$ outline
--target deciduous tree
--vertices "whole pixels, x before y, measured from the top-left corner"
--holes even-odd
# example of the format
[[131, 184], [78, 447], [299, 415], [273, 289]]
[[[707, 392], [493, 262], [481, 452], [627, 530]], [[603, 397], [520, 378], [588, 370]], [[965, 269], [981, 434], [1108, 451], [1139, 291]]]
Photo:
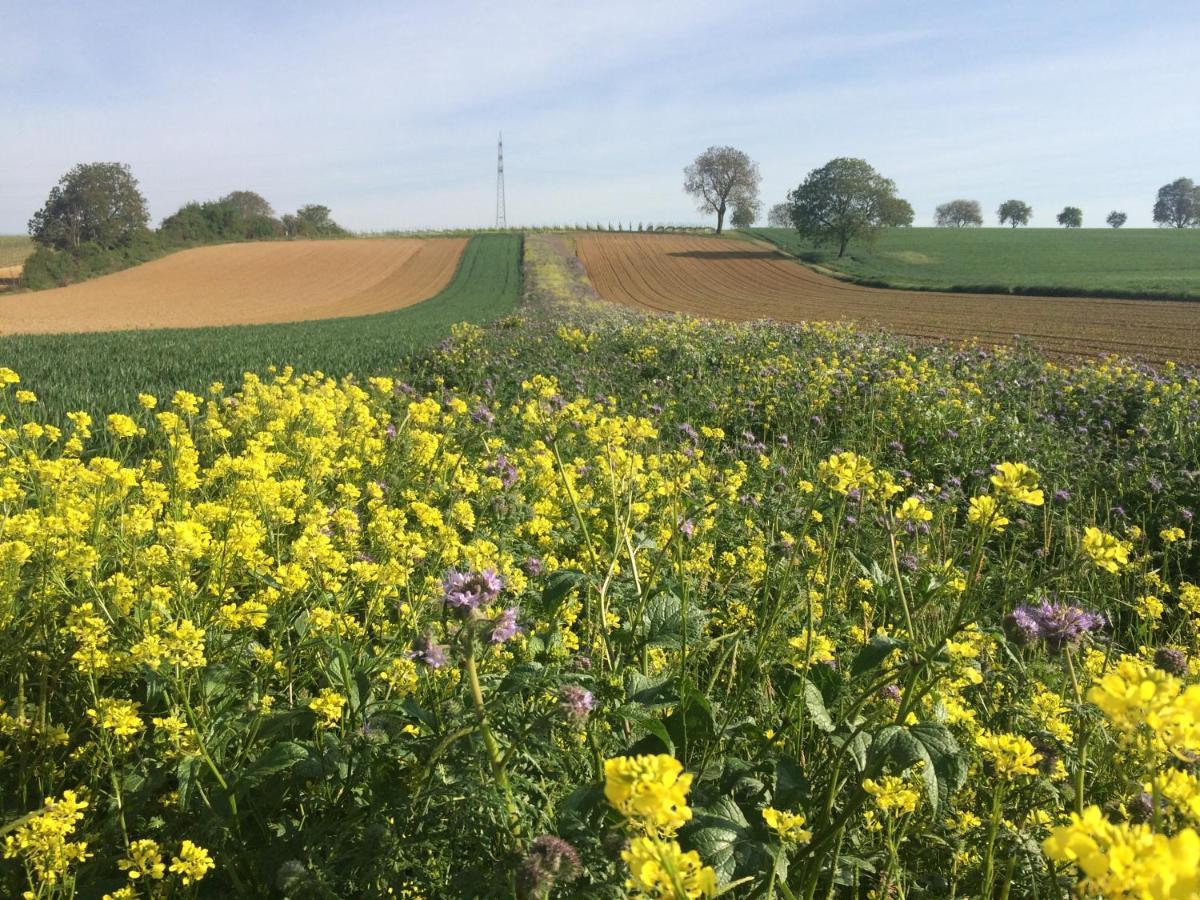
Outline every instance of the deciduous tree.
[[1153, 221], [1164, 226], [1182, 228], [1200, 225], [1200, 189], [1188, 178], [1180, 178], [1159, 188], [1153, 210]]
[[756, 200], [750, 203], [743, 203], [735, 206], [730, 219], [730, 224], [736, 228], [746, 228], [752, 226], [759, 216], [761, 208], [761, 204]]
[[28, 225], [30, 234], [36, 242], [50, 248], [77, 251], [83, 243], [93, 243], [105, 249], [112, 249], [145, 230], [149, 219], [146, 202], [128, 165], [120, 163], [91, 163], [76, 165], [53, 187], [43, 208], [34, 214]]
[[1067, 228], [1080, 228], [1082, 224], [1082, 211], [1079, 207], [1067, 206], [1056, 217], [1058, 223]]
[[1118, 211], [1113, 211], [1107, 216], [1106, 221], [1112, 228], [1116, 229], [1121, 227], [1127, 222], [1127, 216], [1124, 212]]
[[803, 236], [817, 244], [834, 242], [838, 247], [838, 257], [843, 256], [850, 240], [873, 237], [884, 226], [907, 224], [902, 220], [906, 210], [911, 214], [911, 206], [899, 204], [894, 182], [882, 176], [864, 160], [855, 158], [838, 158], [810, 172], [802, 184], [788, 194], [792, 223]]
[[792, 227], [791, 210], [791, 204], [785, 202], [774, 204], [769, 210], [767, 216], [767, 227], [780, 228]]
[[939, 227], [975, 227], [982, 226], [983, 222], [982, 212], [980, 203], [974, 200], [956, 199], [938, 206], [935, 213], [935, 224]]
[[1032, 208], [1023, 201], [1012, 199], [1002, 203], [997, 211], [1000, 224], [1008, 224], [1013, 228], [1027, 225], [1032, 215]]
[[717, 214], [717, 235], [722, 232], [726, 212], [729, 208], [756, 204], [761, 177], [757, 166], [744, 152], [728, 146], [712, 146], [702, 153], [684, 171], [685, 177], [684, 190], [696, 199], [700, 211]]

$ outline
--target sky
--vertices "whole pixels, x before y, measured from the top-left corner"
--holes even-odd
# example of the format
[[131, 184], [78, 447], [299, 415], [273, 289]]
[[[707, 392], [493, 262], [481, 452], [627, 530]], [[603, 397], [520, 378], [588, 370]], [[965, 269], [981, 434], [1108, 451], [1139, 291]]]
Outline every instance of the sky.
[[76, 162], [128, 162], [147, 197], [155, 224], [183, 204], [243, 189], [259, 191], [281, 214], [307, 203], [325, 203], [342, 225], [358, 231], [489, 226], [495, 222], [496, 135], [503, 130], [508, 224], [525, 226], [606, 223], [686, 224], [707, 221], [682, 189], [682, 169], [709, 145], [733, 145], [761, 167], [764, 210], [834, 156], [862, 157], [891, 179], [916, 210], [916, 225], [931, 225], [936, 204], [957, 198], [980, 200], [989, 225], [1003, 199], [1021, 198], [1035, 209], [1031, 226], [1051, 226], [1065, 204], [1082, 207], [1085, 226], [1101, 226], [1110, 209], [1128, 212], [1130, 226], [1149, 226], [1156, 188], [1183, 175], [1200, 182], [1200, 4], [1196, 0], [985, 2], [659, 0], [434, 2], [222, 2], [90, 3], [0, 1], [0, 234], [21, 233], [53, 184]]

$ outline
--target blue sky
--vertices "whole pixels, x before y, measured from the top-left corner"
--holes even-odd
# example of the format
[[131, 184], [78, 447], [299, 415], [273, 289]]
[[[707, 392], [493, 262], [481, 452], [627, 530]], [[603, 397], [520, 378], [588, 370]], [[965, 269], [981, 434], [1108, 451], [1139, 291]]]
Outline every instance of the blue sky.
[[1033, 225], [1050, 226], [1064, 204], [1081, 206], [1087, 225], [1099, 225], [1112, 208], [1127, 211], [1130, 226], [1148, 226], [1156, 188], [1181, 175], [1200, 181], [1200, 2], [1036, 2], [767, 2], [646, 0], [375, 3], [242, 2], [70, 3], [1, 1], [0, 16], [0, 233], [19, 233], [50, 187], [76, 161], [119, 160], [132, 165], [157, 221], [191, 199], [209, 199], [236, 189], [259, 190], [281, 213], [308, 202], [325, 203], [343, 225], [358, 230], [489, 225], [494, 217], [495, 138], [504, 129], [509, 224], [701, 221], [681, 187], [683, 167], [709, 144], [734, 144], [761, 164], [764, 204], [778, 202], [813, 168], [836, 156], [861, 156], [894, 181], [926, 225], [938, 203], [961, 196], [980, 200], [991, 223], [1001, 200], [1018, 197], [1034, 206]]

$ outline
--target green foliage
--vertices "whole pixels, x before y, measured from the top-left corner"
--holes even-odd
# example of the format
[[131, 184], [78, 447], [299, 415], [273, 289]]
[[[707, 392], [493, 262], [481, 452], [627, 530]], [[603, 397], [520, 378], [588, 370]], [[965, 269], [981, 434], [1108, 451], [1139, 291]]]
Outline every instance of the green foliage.
[[1079, 207], [1067, 206], [1055, 217], [1059, 224], [1067, 228], [1080, 228], [1082, 225], [1082, 211]]
[[912, 224], [911, 206], [899, 204], [894, 182], [882, 176], [863, 160], [852, 158], [838, 158], [810, 172], [803, 183], [788, 195], [792, 222], [799, 233], [807, 240], [818, 245], [832, 243], [838, 247], [838, 257], [842, 257], [851, 240], [871, 239], [885, 226]]
[[1014, 228], [1027, 225], [1032, 215], [1032, 208], [1022, 201], [1013, 199], [1002, 203], [998, 210], [998, 217], [1000, 224], [1008, 224]]
[[84, 243], [74, 250], [56, 250], [41, 245], [25, 262], [20, 281], [21, 287], [33, 290], [52, 288], [121, 270], [159, 257], [166, 253], [158, 236], [153, 232], [141, 230], [116, 247], [106, 248], [92, 242]]
[[864, 283], [890, 287], [942, 290], [1161, 298], [1200, 298], [1200, 234], [1193, 230], [1155, 229], [1090, 229], [1067, 232], [1052, 228], [996, 229], [958, 229], [916, 228], [885, 230], [871, 246], [859, 248], [842, 258], [804, 239], [791, 229], [753, 229], [750, 234], [771, 241], [784, 251]]
[[1153, 220], [1163, 226], [1178, 228], [1200, 226], [1200, 188], [1189, 178], [1180, 178], [1158, 189], [1153, 211]]
[[133, 408], [139, 391], [168, 397], [175, 389], [203, 390], [210, 382], [238, 383], [244, 371], [265, 372], [268, 366], [293, 366], [339, 376], [354, 372], [387, 372], [399, 365], [407, 356], [441, 339], [453, 322], [484, 320], [502, 316], [515, 308], [521, 290], [521, 238], [516, 235], [485, 235], [470, 240], [454, 278], [441, 293], [417, 305], [377, 315], [286, 324], [59, 335], [17, 335], [0, 338], [0, 364], [17, 370], [44, 401], [53, 420], [64, 423], [65, 413], [79, 408], [93, 412]]
[[93, 244], [106, 252], [133, 239], [146, 229], [149, 217], [145, 199], [142, 195], [128, 165], [119, 163], [91, 163], [76, 165], [53, 187], [43, 208], [36, 212], [29, 223], [29, 233], [37, 243], [44, 247], [67, 251], [78, 251], [85, 244]]
[[957, 228], [982, 226], [983, 220], [981, 207], [979, 202], [975, 200], [957, 199], [938, 206], [935, 213], [935, 224], [939, 227], [952, 227]]

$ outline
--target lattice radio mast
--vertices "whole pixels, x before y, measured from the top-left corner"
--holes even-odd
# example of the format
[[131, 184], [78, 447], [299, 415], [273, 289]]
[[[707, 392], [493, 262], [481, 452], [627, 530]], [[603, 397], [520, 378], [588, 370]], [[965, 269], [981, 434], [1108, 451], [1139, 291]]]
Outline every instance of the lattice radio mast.
[[506, 210], [504, 176], [503, 150], [502, 133], [500, 133], [498, 139], [497, 176], [496, 199], [496, 229], [506, 229]]

